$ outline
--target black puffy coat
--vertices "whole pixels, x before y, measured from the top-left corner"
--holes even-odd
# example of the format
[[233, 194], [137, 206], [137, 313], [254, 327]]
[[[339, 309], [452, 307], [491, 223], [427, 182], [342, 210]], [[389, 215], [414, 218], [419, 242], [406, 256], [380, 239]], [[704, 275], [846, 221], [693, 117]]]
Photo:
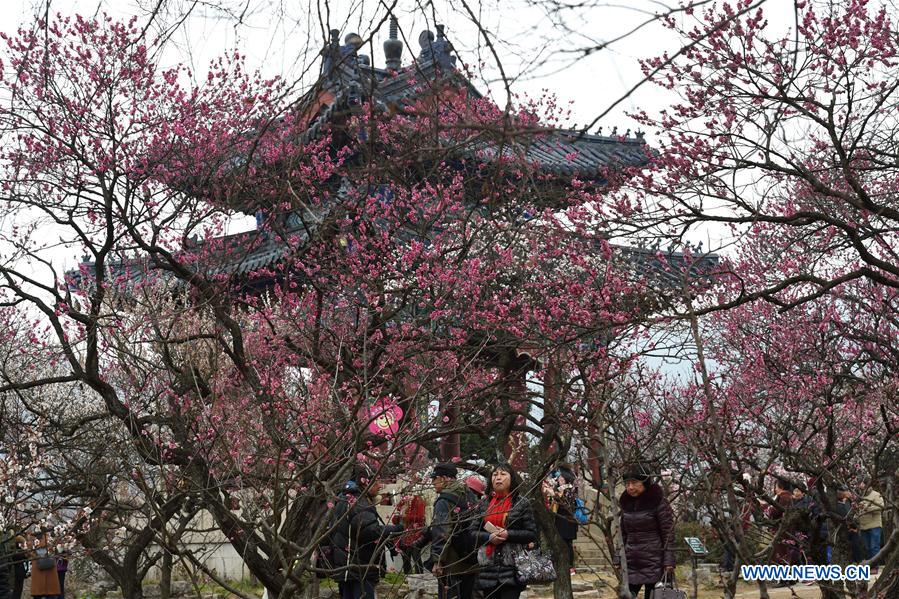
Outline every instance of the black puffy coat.
[[[13, 563], [15, 550], [13, 544], [0, 538], [0, 599], [9, 599], [12, 595], [14, 583], [14, 572]], [[0, 531], [0, 536], [5, 535], [5, 531]]]
[[396, 525], [384, 525], [369, 497], [359, 493], [355, 487], [348, 487], [347, 491], [339, 496], [331, 514], [333, 530], [330, 537], [330, 544], [332, 548], [332, 567], [341, 570], [334, 576], [337, 581], [368, 580], [378, 580], [385, 571], [383, 551], [390, 535], [401, 532], [403, 527]]
[[674, 517], [672, 509], [664, 496], [663, 490], [657, 483], [647, 484], [645, 491], [637, 497], [632, 497], [626, 492], [621, 495], [619, 502], [621, 510], [620, 521], [627, 563], [628, 584], [654, 584], [662, 579], [664, 567], [675, 566], [674, 549]]
[[864, 558], [864, 544], [858, 530], [858, 524], [856, 516], [852, 509], [852, 505], [850, 501], [836, 501], [835, 512], [837, 518], [843, 520], [837, 528], [836, 543], [844, 542], [849, 551], [852, 563], [860, 563]]
[[468, 532], [469, 524], [473, 519], [478, 501], [474, 494], [458, 481], [453, 480], [449, 482], [437, 498], [434, 505], [432, 521], [423, 538], [431, 540], [431, 560], [442, 567], [449, 574], [457, 575], [471, 573], [477, 569], [477, 549], [471, 541]]
[[563, 467], [558, 468], [559, 476], [565, 484], [571, 487], [563, 495], [557, 502], [557, 510], [555, 514], [555, 526], [561, 538], [567, 541], [571, 541], [577, 538], [578, 532], [578, 523], [574, 516], [574, 512], [576, 508], [576, 499], [577, 495], [575, 486], [577, 480], [573, 472]]
[[26, 552], [19, 549], [13, 555], [13, 563], [14, 583], [12, 595], [13, 599], [18, 599], [21, 597], [23, 586], [28, 574], [26, 568], [26, 564], [28, 561], [28, 556]]
[[[521, 587], [515, 579], [515, 569], [511, 559], [511, 551], [518, 546], [525, 546], [530, 543], [536, 543], [539, 537], [532, 506], [528, 498], [515, 494], [504, 526], [508, 532], [508, 539], [496, 547], [486, 564], [482, 564], [478, 580], [478, 588], [488, 591], [501, 586]], [[490, 535], [484, 528], [485, 517], [489, 506], [489, 500], [485, 499], [477, 507], [469, 530], [476, 546], [480, 547], [488, 544]]]

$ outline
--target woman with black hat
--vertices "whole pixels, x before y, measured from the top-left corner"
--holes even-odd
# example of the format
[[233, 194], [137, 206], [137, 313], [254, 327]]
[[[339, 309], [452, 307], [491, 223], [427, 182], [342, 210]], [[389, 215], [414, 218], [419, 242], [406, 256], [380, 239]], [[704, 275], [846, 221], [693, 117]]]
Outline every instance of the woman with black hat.
[[382, 486], [372, 468], [360, 464], [353, 478], [347, 482], [329, 516], [331, 563], [341, 599], [376, 599], [376, 585], [385, 572], [383, 551], [391, 536], [404, 532], [402, 525], [385, 525], [376, 509], [376, 498]]
[[661, 486], [654, 482], [644, 467], [631, 468], [624, 476], [625, 490], [619, 499], [620, 511], [620, 526], [623, 539], [630, 593], [636, 598], [642, 587], [645, 599], [649, 599], [655, 585], [665, 577], [673, 577], [675, 562], [673, 550], [674, 542], [674, 515]]
[[27, 564], [28, 558], [28, 554], [26, 550], [26, 538], [18, 534], [15, 538], [15, 550], [12, 557], [13, 561], [14, 584], [11, 599], [21, 599], [24, 587], [24, 583], [28, 575]]

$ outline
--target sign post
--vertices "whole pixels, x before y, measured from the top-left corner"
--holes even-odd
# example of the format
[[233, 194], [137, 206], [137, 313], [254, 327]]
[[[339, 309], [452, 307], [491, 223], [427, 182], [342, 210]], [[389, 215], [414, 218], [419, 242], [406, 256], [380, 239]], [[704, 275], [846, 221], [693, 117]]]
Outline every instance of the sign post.
[[690, 549], [691, 553], [692, 577], [693, 591], [692, 589], [691, 599], [697, 599], [698, 595], [698, 579], [697, 575], [698, 561], [699, 557], [707, 555], [708, 551], [699, 537], [684, 537], [684, 540]]

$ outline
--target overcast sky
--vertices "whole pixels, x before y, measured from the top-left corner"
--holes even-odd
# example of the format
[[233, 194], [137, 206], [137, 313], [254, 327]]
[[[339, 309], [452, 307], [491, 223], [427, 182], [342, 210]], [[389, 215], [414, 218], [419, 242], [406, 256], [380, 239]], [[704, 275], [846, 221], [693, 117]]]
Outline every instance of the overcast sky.
[[[482, 0], [481, 4], [469, 2], [485, 30], [489, 32], [507, 76], [515, 79], [514, 92], [535, 96], [548, 88], [564, 102], [572, 102], [573, 124], [589, 123], [641, 79], [638, 58], [650, 57], [677, 47], [677, 40], [657, 24], [650, 25], [622, 41], [585, 57], [569, 52], [617, 37], [644, 21], [662, 5], [652, 0], [626, 0], [617, 4], [596, 2], [596, 7], [555, 17], [569, 26], [567, 31], [552, 23], [544, 10], [533, 6], [526, 0]], [[217, 3], [231, 9], [230, 16], [204, 7], [195, 8], [168, 46], [165, 61], [188, 63], [201, 76], [210, 59], [235, 46], [248, 55], [251, 64], [268, 73], [309, 80], [318, 70], [317, 54], [323, 42], [321, 20], [345, 33], [353, 31], [367, 38], [386, 12], [381, 3], [363, 0], [337, 0], [325, 5], [325, 0], [221, 0]], [[486, 79], [495, 79], [489, 88], [499, 100], [504, 100], [504, 87], [495, 81], [498, 75], [495, 61], [461, 2], [453, 1], [427, 3], [399, 0], [394, 13], [399, 17], [402, 36], [409, 45], [404, 52], [405, 63], [418, 51], [418, 34], [435, 21], [444, 23], [461, 60], [476, 67], [484, 61]], [[157, 0], [51, 0], [53, 13], [95, 15], [99, 10], [121, 17], [145, 13]], [[655, 86], [646, 85], [617, 107], [602, 123], [607, 133], [612, 126], [631, 127], [624, 113], [638, 107], [652, 111], [667, 104], [671, 99]], [[0, 4], [0, 29], [8, 32], [18, 25], [33, 26], [36, 0], [3, 0]], [[766, 9], [772, 22], [783, 28], [792, 21], [792, 0], [769, 0]], [[381, 46], [387, 32], [384, 26], [373, 37], [375, 65], [383, 65]], [[170, 0], [169, 6], [182, 9], [191, 4], [190, 0]], [[160, 16], [160, 23], [172, 23], [177, 12], [171, 11]]]

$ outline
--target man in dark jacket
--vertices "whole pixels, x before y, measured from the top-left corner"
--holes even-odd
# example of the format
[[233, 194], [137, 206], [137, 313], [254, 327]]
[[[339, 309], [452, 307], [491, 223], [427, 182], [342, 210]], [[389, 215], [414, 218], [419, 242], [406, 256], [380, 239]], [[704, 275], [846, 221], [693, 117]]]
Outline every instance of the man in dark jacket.
[[12, 595], [12, 599], [21, 599], [25, 581], [28, 575], [27, 569], [28, 559], [28, 555], [24, 548], [26, 541], [24, 537], [20, 536], [16, 536], [15, 541], [15, 552], [13, 556], [14, 585]]
[[479, 500], [469, 488], [457, 480], [458, 469], [453, 463], [440, 463], [433, 468], [432, 477], [434, 488], [438, 495], [434, 505], [432, 522], [424, 536], [431, 541], [431, 568], [438, 580], [438, 599], [471, 599], [477, 578], [477, 552], [466, 530], [474, 508]]
[[375, 588], [384, 571], [383, 550], [391, 535], [402, 532], [402, 525], [384, 525], [378, 514], [373, 500], [382, 486], [376, 481], [368, 482], [365, 477], [360, 476], [355, 480], [348, 481], [332, 511], [330, 523], [330, 545], [332, 549], [332, 567], [338, 571], [334, 578], [338, 584], [341, 599], [375, 599]]
[[14, 575], [13, 564], [15, 551], [14, 548], [13, 536], [5, 531], [0, 531], [0, 599], [11, 599], [14, 585]]
[[793, 489], [793, 507], [797, 512], [797, 524], [799, 528], [796, 532], [797, 542], [801, 550], [800, 563], [827, 564], [826, 550], [826, 529], [822, 529], [822, 516], [820, 506], [811, 493], [807, 493], [799, 485]]
[[841, 522], [837, 529], [836, 541], [843, 544], [849, 551], [852, 563], [860, 563], [864, 558], [863, 544], [860, 536], [858, 523], [852, 500], [852, 496], [847, 486], [840, 485], [837, 489], [837, 501], [835, 505], [835, 512], [837, 517]]

